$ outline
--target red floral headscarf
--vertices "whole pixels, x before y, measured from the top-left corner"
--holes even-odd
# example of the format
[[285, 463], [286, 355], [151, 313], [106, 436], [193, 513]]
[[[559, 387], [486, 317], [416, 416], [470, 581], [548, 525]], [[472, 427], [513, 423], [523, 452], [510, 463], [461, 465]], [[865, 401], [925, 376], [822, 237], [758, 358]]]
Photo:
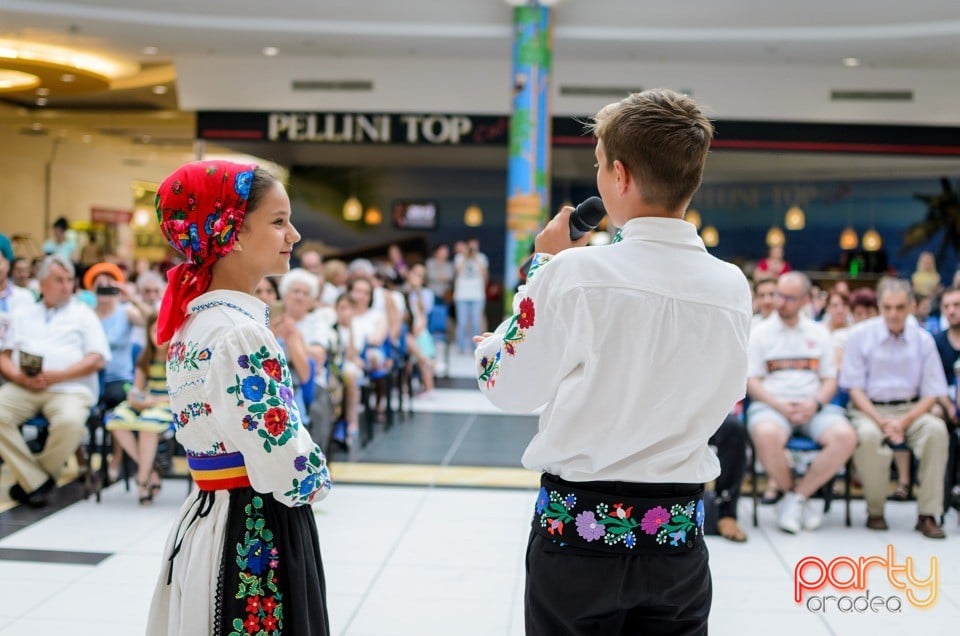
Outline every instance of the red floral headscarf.
[[237, 233], [242, 225], [254, 172], [256, 165], [235, 163], [224, 161], [199, 161], [183, 165], [163, 181], [158, 190], [156, 201], [156, 210], [162, 233], [175, 250], [186, 257], [187, 261], [167, 271], [168, 284], [158, 315], [158, 342], [168, 342], [185, 319], [189, 303], [209, 288], [214, 262], [231, 251]]

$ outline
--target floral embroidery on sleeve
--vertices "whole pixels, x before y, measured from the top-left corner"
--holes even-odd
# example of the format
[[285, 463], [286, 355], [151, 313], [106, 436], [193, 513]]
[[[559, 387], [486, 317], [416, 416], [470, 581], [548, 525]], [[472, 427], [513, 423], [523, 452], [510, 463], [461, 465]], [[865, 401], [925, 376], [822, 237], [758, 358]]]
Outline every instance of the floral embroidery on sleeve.
[[483, 357], [480, 362], [480, 371], [478, 378], [486, 383], [487, 388], [494, 387], [499, 370], [502, 350], [512, 357], [516, 355], [517, 347], [525, 341], [527, 332], [535, 323], [535, 308], [533, 300], [528, 297], [520, 301], [518, 313], [512, 316], [503, 335], [503, 347], [495, 355], [493, 359]]
[[278, 580], [276, 572], [279, 565], [279, 553], [274, 544], [274, 536], [272, 530], [266, 527], [266, 521], [260, 510], [264, 505], [260, 496], [254, 496], [244, 509], [246, 516], [246, 530], [243, 542], [237, 544], [237, 562], [240, 580], [235, 598], [246, 600], [246, 621], [235, 617], [232, 622], [233, 629], [228, 636], [242, 636], [246, 634], [269, 635], [279, 634], [283, 627], [283, 613], [282, 594], [277, 585]]
[[188, 404], [178, 413], [173, 413], [174, 422], [177, 428], [180, 429], [187, 425], [191, 419], [206, 415], [210, 415], [212, 411], [211, 405], [205, 402], [194, 402]]
[[208, 362], [212, 359], [212, 353], [210, 348], [200, 348], [200, 344], [193, 342], [184, 343], [180, 341], [170, 344], [167, 358], [168, 368], [170, 371], [193, 370], [199, 370], [199, 363]]
[[269, 453], [273, 446], [282, 446], [292, 438], [299, 428], [299, 417], [296, 409], [289, 370], [283, 357], [277, 353], [275, 358], [266, 347], [262, 346], [259, 351], [239, 356], [236, 364], [248, 375], [235, 374], [235, 385], [227, 387], [227, 393], [236, 396], [238, 407], [246, 407], [247, 414], [243, 417], [242, 426], [246, 431], [255, 431], [263, 440], [264, 450]]
[[300, 480], [296, 476], [292, 481], [292, 488], [284, 494], [300, 504], [311, 504], [319, 491], [331, 488], [331, 483], [322, 453], [316, 445], [309, 455], [299, 455], [294, 462], [294, 467], [299, 473], [307, 472]]

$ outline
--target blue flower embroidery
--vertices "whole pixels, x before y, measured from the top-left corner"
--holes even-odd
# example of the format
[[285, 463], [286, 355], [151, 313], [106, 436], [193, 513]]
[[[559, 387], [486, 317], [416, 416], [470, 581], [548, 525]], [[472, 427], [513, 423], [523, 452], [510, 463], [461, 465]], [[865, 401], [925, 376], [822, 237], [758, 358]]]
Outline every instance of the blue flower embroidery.
[[263, 572], [268, 560], [268, 551], [267, 547], [262, 540], [258, 540], [251, 548], [247, 558], [248, 570], [254, 574], [259, 575]]
[[699, 499], [696, 505], [695, 517], [695, 521], [696, 525], [702, 528], [704, 521], [705, 514], [703, 500]]
[[217, 219], [219, 215], [215, 212], [207, 216], [204, 225], [205, 232], [208, 234], [214, 234], [213, 224]]
[[317, 482], [317, 474], [309, 474], [304, 477], [300, 484], [300, 495], [305, 497], [310, 495], [317, 487], [316, 480]]
[[624, 536], [623, 541], [625, 546], [632, 549], [636, 543], [636, 537], [633, 532], [627, 532]]
[[242, 392], [245, 398], [258, 403], [263, 397], [266, 387], [266, 382], [261, 376], [249, 376], [242, 381]]
[[670, 544], [674, 546], [678, 546], [680, 542], [686, 541], [686, 531], [682, 529], [670, 534], [672, 538]]
[[549, 495], [545, 488], [541, 487], [537, 499], [535, 509], [537, 514], [541, 514], [546, 508], [549, 504]]
[[573, 508], [576, 504], [576, 497], [573, 493], [566, 495], [564, 502], [564, 506], [569, 510]]
[[192, 223], [189, 227], [189, 243], [187, 243], [191, 249], [194, 254], [198, 253], [200, 250], [200, 242], [197, 225]]
[[235, 179], [234, 190], [239, 197], [244, 200], [248, 198], [253, 176], [253, 171], [245, 171], [237, 174]]

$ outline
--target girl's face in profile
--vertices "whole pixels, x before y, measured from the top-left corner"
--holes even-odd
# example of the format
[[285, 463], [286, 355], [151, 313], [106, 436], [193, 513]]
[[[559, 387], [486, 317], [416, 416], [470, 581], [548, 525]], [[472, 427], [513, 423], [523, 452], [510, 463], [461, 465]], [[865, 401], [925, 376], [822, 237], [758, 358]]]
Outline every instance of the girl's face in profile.
[[237, 237], [237, 244], [241, 247], [240, 251], [234, 250], [247, 267], [259, 273], [260, 277], [281, 275], [289, 271], [293, 246], [300, 240], [301, 236], [292, 223], [289, 198], [281, 183], [275, 182], [264, 194], [257, 207], [246, 212], [241, 230]]

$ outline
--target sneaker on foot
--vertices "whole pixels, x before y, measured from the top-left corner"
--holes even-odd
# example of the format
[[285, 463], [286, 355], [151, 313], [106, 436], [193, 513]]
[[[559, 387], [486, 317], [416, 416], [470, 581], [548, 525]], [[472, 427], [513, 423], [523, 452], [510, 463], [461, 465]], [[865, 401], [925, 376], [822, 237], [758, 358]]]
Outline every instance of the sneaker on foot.
[[792, 492], [787, 492], [781, 501], [778, 520], [780, 528], [784, 531], [792, 534], [796, 534], [800, 532], [802, 528], [802, 516], [805, 499], [796, 493]]
[[802, 511], [802, 525], [805, 530], [811, 531], [819, 528], [823, 520], [823, 512], [818, 508], [818, 504], [808, 499], [804, 501]]

